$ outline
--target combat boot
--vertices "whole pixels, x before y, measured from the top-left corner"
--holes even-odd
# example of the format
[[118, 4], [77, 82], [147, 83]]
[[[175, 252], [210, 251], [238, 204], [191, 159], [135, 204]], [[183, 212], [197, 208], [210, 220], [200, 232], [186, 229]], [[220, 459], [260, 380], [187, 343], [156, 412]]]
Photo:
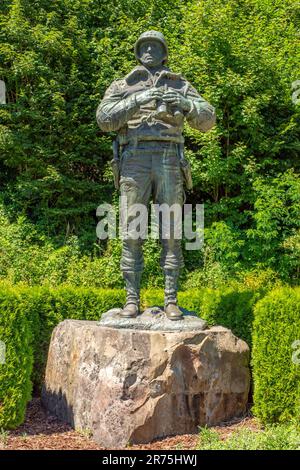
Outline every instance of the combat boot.
[[168, 319], [173, 320], [178, 320], [182, 319], [183, 315], [177, 304], [177, 295], [178, 285], [179, 271], [167, 269], [165, 272], [165, 305], [164, 310]]
[[123, 318], [136, 318], [139, 313], [139, 305], [137, 302], [129, 301], [131, 302], [126, 303], [123, 308], [121, 312], [120, 311], [120, 316]]
[[135, 318], [139, 314], [140, 298], [140, 287], [141, 273], [139, 272], [134, 273], [130, 272], [123, 272], [123, 276], [125, 281], [126, 297], [126, 302], [120, 314], [121, 318]]

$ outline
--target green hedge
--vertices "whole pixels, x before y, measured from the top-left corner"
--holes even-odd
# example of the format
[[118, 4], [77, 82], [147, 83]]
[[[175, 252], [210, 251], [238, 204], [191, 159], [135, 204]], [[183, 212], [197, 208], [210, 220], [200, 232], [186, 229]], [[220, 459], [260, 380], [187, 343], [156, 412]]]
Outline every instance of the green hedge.
[[[201, 289], [193, 289], [179, 293], [178, 298], [180, 306], [198, 313], [201, 317], [207, 321], [210, 326], [217, 325], [221, 325], [231, 329], [234, 334], [247, 342], [251, 347], [252, 339], [253, 306], [264, 294], [264, 290], [240, 289], [229, 287], [216, 289], [205, 288]], [[151, 305], [163, 305], [163, 290], [150, 289], [142, 292], [142, 303], [144, 307]]]
[[[254, 369], [255, 391], [255, 414], [264, 421], [272, 421], [286, 417], [295, 416], [295, 405], [298, 398], [296, 388], [300, 368], [291, 363], [291, 344], [296, 339], [300, 339], [299, 318], [299, 290], [283, 288], [273, 291], [263, 298], [264, 292], [260, 290], [235, 289], [231, 287], [216, 290], [206, 288], [179, 292], [179, 303], [184, 308], [195, 311], [211, 325], [219, 324], [231, 328], [236, 335], [251, 344], [254, 336], [254, 357], [252, 363]], [[38, 391], [41, 385], [44, 373], [49, 342], [53, 329], [58, 323], [67, 318], [89, 320], [99, 320], [102, 313], [113, 307], [121, 307], [125, 299], [125, 290], [118, 290], [60, 287], [56, 289], [8, 287], [0, 283], [0, 339], [7, 344], [7, 363], [0, 366], [0, 427], [7, 428], [16, 426], [23, 421], [27, 401], [31, 398], [32, 382]], [[163, 290], [142, 290], [141, 298], [143, 307], [163, 304]], [[256, 319], [253, 325], [253, 315]]]
[[92, 320], [96, 321], [100, 319], [102, 313], [112, 308], [121, 307], [125, 300], [125, 293], [123, 290], [95, 289], [68, 287], [60, 287], [56, 289], [42, 288], [30, 288], [23, 291], [26, 298], [28, 311], [39, 316], [40, 322], [40, 330], [35, 342], [34, 354], [35, 358], [35, 364], [32, 378], [36, 389], [40, 388], [43, 378], [47, 357], [47, 353], [52, 331], [57, 324], [65, 319], [69, 319]]
[[31, 377], [33, 365], [33, 337], [39, 330], [39, 316], [33, 312], [31, 312], [30, 318], [28, 314], [27, 302], [23, 300], [17, 289], [3, 288], [0, 287], [0, 340], [4, 343], [6, 352], [5, 357], [5, 362], [0, 364], [0, 428], [12, 428], [17, 426], [23, 422], [27, 402], [31, 396], [32, 384]]
[[[197, 312], [199, 315], [201, 314], [202, 302], [205, 290], [206, 289], [189, 289], [191, 290], [180, 292], [178, 294], [178, 299], [180, 306], [186, 309]], [[149, 289], [141, 291], [141, 299], [142, 307], [144, 308], [155, 305], [159, 306], [163, 306], [164, 302], [164, 293], [162, 289]]]
[[215, 289], [206, 289], [204, 293], [201, 313], [204, 319], [206, 319], [210, 325], [217, 324], [231, 329], [236, 336], [246, 341], [251, 348], [252, 342], [253, 316], [253, 308], [255, 304], [264, 294], [264, 290], [260, 289], [257, 290], [243, 289], [238, 290], [230, 287], [231, 288]]
[[39, 390], [42, 382], [47, 358], [47, 354], [50, 338], [54, 327], [61, 321], [67, 318], [90, 320], [99, 320], [103, 312], [114, 307], [121, 306], [126, 298], [123, 290], [101, 290], [82, 288], [61, 287], [57, 289], [37, 288], [10, 287], [6, 284], [0, 283], [0, 340], [6, 345], [6, 360], [4, 364], [0, 364], [0, 428], [14, 428], [23, 422], [27, 403], [31, 397], [33, 385]]
[[[0, 314], [1, 322], [0, 339], [8, 344], [7, 364], [0, 366], [1, 387], [0, 404], [1, 402], [0, 427], [13, 427], [22, 422], [27, 402], [31, 395], [32, 383], [39, 392], [43, 378], [47, 357], [48, 346], [53, 328], [60, 322], [67, 318], [89, 320], [98, 320], [102, 313], [113, 307], [121, 307], [126, 299], [124, 290], [108, 290], [71, 287], [60, 287], [56, 289], [44, 288], [8, 287], [4, 284], [0, 284]], [[249, 340], [251, 334], [252, 304], [257, 295], [254, 291], [236, 292], [229, 290], [196, 289], [178, 293], [180, 305], [187, 309], [195, 311], [210, 323], [209, 325], [220, 324], [230, 327], [232, 322], [233, 332], [244, 339]], [[143, 307], [151, 305], [163, 305], [163, 290], [142, 290], [141, 299]]]
[[254, 311], [253, 340], [253, 349], [252, 358], [254, 385], [254, 414], [263, 422], [270, 422], [285, 421], [295, 418], [299, 420], [300, 416], [300, 365], [299, 361], [300, 355], [292, 346], [297, 346], [299, 352], [300, 347], [294, 342], [300, 340], [300, 288], [280, 288], [272, 291], [256, 304]]

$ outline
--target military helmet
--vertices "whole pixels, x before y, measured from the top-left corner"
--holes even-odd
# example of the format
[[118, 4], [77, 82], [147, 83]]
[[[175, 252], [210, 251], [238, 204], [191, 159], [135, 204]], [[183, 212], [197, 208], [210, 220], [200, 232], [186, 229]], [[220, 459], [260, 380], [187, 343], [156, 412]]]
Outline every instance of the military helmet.
[[162, 33], [154, 30], [150, 30], [143, 33], [142, 33], [136, 42], [134, 48], [135, 55], [136, 59], [140, 62], [139, 52], [139, 48], [142, 42], [148, 40], [154, 40], [160, 42], [163, 46], [165, 50], [165, 57], [162, 63], [166, 63], [168, 58], [168, 49], [165, 37]]

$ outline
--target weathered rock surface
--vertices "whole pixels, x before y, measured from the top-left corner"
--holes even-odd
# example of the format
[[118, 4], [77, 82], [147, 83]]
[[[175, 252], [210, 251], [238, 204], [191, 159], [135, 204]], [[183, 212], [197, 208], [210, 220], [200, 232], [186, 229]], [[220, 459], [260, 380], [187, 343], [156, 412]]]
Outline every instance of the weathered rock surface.
[[159, 331], [116, 328], [101, 326], [97, 322], [65, 320], [56, 327], [53, 333], [49, 351], [45, 382], [42, 397], [45, 407], [55, 415], [79, 429], [91, 431], [94, 439], [101, 445], [109, 448], [122, 447], [129, 443], [149, 442], [156, 438], [170, 435], [196, 432], [199, 425], [214, 425], [243, 414], [247, 405], [250, 377], [248, 365], [249, 349], [245, 342], [235, 337], [230, 330], [221, 327], [192, 331]]

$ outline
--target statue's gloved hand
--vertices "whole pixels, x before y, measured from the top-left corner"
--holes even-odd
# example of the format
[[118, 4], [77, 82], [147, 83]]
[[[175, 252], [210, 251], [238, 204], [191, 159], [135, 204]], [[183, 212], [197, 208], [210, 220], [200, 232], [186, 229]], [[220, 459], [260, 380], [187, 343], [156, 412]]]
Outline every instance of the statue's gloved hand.
[[176, 91], [177, 90], [168, 89], [163, 95], [163, 101], [171, 105], [175, 105], [176, 106], [184, 112], [189, 112], [191, 109], [192, 105], [191, 101], [186, 98], [181, 94]]
[[135, 97], [136, 103], [140, 106], [146, 104], [151, 101], [155, 99], [155, 100], [159, 100], [162, 99], [164, 92], [162, 89], [154, 87], [151, 88], [141, 92], [136, 93]]

